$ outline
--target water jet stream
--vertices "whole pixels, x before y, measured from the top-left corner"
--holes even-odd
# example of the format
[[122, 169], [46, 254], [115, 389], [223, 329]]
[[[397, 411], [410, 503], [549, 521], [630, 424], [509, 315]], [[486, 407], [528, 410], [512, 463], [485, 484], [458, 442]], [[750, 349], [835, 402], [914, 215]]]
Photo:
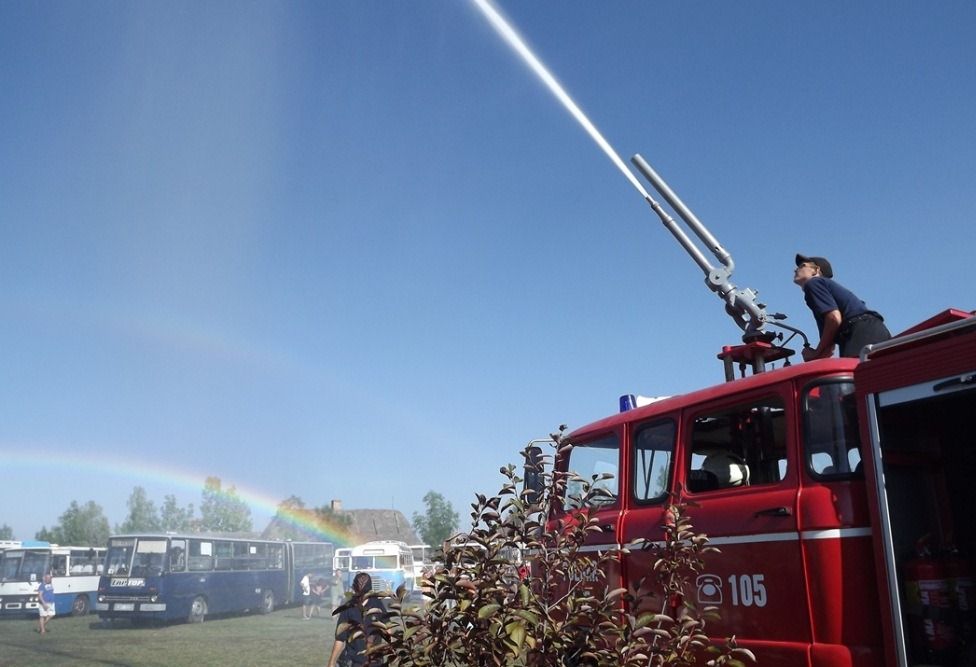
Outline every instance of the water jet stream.
[[532, 51], [517, 32], [488, 0], [472, 0], [502, 38], [509, 44], [579, 123], [628, 180], [649, 203], [654, 201], [608, 142], [546, 67]]

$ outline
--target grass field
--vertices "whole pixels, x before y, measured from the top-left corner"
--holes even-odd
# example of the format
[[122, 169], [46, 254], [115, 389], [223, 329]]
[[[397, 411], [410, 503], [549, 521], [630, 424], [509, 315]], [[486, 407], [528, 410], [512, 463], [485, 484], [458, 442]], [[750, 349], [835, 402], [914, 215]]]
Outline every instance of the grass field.
[[48, 626], [49, 632], [42, 636], [36, 632], [37, 618], [0, 618], [0, 667], [89, 666], [113, 666], [194, 667], [250, 665], [294, 667], [324, 666], [334, 635], [334, 620], [326, 613], [309, 621], [303, 620], [301, 607], [275, 611], [268, 615], [249, 615], [209, 618], [203, 624], [177, 624], [146, 628], [136, 628], [121, 622], [113, 626], [103, 626], [95, 615], [80, 617], [56, 617]]

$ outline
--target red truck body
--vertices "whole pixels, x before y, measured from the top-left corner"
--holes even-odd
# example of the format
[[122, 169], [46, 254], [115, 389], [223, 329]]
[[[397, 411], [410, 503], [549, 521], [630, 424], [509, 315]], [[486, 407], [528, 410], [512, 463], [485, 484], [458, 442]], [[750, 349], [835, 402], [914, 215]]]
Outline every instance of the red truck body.
[[[765, 372], [622, 412], [575, 430], [567, 438], [575, 445], [556, 461], [557, 470], [572, 470], [587, 479], [602, 472], [614, 475], [604, 482], [613, 497], [594, 509], [604, 532], [591, 537], [591, 551], [626, 545], [636, 539], [661, 540], [665, 506], [673, 500], [688, 501], [695, 532], [703, 532], [722, 553], [709, 555], [690, 595], [698, 604], [718, 606], [722, 619], [708, 628], [717, 639], [735, 634], [740, 645], [752, 649], [763, 666], [966, 665], [974, 625], [957, 590], [976, 554], [976, 493], [976, 318], [962, 311], [947, 311], [855, 359], [826, 359]], [[940, 563], [955, 573], [946, 610], [918, 604], [918, 583], [905, 577], [939, 570]], [[649, 553], [635, 549], [610, 567], [608, 587], [633, 586], [651, 570]], [[554, 521], [570, 510], [575, 489], [571, 484], [565, 500], [551, 514]], [[928, 616], [940, 616], [934, 628], [952, 636], [933, 637]], [[930, 549], [921, 560], [916, 552], [921, 539]]]

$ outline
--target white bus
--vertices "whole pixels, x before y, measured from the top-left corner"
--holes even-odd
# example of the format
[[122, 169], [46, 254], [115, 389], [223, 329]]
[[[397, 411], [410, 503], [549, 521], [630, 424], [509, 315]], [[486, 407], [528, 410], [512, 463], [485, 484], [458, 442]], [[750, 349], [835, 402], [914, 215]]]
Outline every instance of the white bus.
[[38, 609], [37, 590], [45, 574], [51, 573], [55, 597], [55, 610], [57, 615], [85, 615], [93, 608], [106, 548], [61, 546], [35, 541], [25, 541], [19, 546], [4, 549], [0, 554], [0, 615], [13, 615], [36, 614]]
[[369, 542], [352, 548], [351, 553], [350, 576], [354, 577], [358, 572], [366, 572], [372, 577], [373, 591], [394, 592], [402, 585], [411, 593], [415, 588], [414, 562], [412, 549], [404, 542], [387, 540]]
[[415, 582], [419, 583], [425, 571], [433, 567], [433, 550], [430, 545], [422, 544], [409, 545], [413, 556]]
[[352, 548], [337, 548], [334, 553], [333, 566], [343, 590], [349, 590], [351, 583], [351, 574], [350, 576]]

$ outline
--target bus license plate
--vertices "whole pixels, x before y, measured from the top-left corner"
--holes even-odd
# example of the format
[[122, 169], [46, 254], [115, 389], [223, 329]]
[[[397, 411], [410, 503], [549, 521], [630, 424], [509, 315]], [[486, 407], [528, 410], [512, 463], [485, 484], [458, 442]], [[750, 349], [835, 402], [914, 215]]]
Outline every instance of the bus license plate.
[[114, 607], [114, 611], [134, 611], [134, 603], [116, 603]]

